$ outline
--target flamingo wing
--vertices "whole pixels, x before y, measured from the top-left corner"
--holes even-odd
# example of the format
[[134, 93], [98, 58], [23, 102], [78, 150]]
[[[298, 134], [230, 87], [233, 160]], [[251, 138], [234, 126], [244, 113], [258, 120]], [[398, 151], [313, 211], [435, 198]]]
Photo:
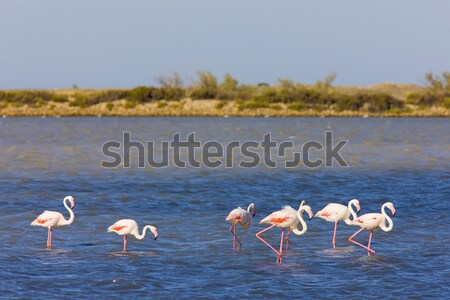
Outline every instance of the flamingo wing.
[[378, 228], [380, 224], [384, 218], [382, 214], [376, 213], [368, 213], [370, 214], [365, 214], [359, 217], [353, 222], [354, 224], [367, 229], [372, 230]]
[[335, 203], [331, 203], [327, 205], [323, 208], [323, 209], [316, 213], [315, 217], [318, 217], [331, 222], [335, 222], [344, 218], [345, 218], [348, 208], [343, 205]]
[[232, 210], [228, 215], [226, 218], [226, 221], [228, 221], [233, 224], [239, 223], [242, 220], [243, 216], [246, 212], [245, 210], [240, 207], [236, 207], [238, 208]]
[[274, 212], [259, 222], [262, 223], [269, 223], [277, 226], [278, 227], [289, 227], [289, 224], [291, 224], [293, 219], [297, 217], [296, 216], [292, 216], [291, 213], [290, 213], [283, 209], [284, 210]]
[[129, 220], [119, 220], [108, 228], [108, 232], [115, 232], [120, 235], [126, 235], [130, 233], [132, 228], [131, 224], [127, 221]]
[[57, 212], [51, 211], [45, 211], [37, 217], [30, 225], [35, 226], [40, 226], [49, 228], [54, 226], [57, 225], [61, 217], [61, 214]]

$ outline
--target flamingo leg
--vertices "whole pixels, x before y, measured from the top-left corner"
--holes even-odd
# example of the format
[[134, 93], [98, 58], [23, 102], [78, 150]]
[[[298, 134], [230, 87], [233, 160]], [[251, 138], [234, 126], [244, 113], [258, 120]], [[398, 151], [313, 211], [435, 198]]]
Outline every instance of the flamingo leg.
[[372, 255], [371, 254], [371, 251], [375, 257], [376, 253], [374, 250], [370, 249], [371, 241], [373, 233], [373, 230], [370, 230], [370, 232], [368, 244], [368, 256]]
[[285, 229], [284, 227], [282, 230], [280, 242], [280, 246], [278, 258], [277, 262], [280, 263], [282, 262], [283, 244], [283, 242]]
[[124, 235], [124, 239], [123, 252], [126, 252], [127, 240], [127, 235]]
[[52, 228], [48, 228], [48, 235], [47, 244], [47, 248], [52, 248]]
[[[286, 237], [286, 251], [288, 251], [289, 247], [289, 237], [292, 231], [292, 230], [289, 229], [287, 234]], [[291, 245], [291, 249], [293, 250], [294, 249]]]
[[274, 251], [277, 255], [278, 256], [280, 255], [279, 251], [278, 251], [272, 246], [261, 237], [260, 238], [260, 234], [261, 234], [270, 229], [276, 226], [275, 224], [268, 227], [269, 228], [264, 229], [257, 233], [256, 232], [256, 237], [269, 247], [270, 249]]
[[333, 240], [332, 241], [333, 248], [336, 248], [336, 238], [337, 226], [338, 222], [336, 220], [334, 228]]
[[365, 229], [363, 228], [362, 228], [359, 230], [354, 234], [350, 237], [349, 236], [348, 241], [357, 245], [367, 250], [369, 251], [367, 252], [372, 252], [375, 256], [375, 251], [371, 249], [370, 248], [370, 247], [365, 246], [360, 243], [353, 240], [353, 238], [363, 230]]
[[238, 249], [241, 249], [241, 244], [238, 238], [237, 237], [236, 232], [236, 228], [237, 224], [235, 224], [230, 227], [230, 231], [233, 235], [233, 247], [236, 251], [237, 247], [236, 246], [236, 241], [238, 245]]
[[50, 248], [51, 246], [51, 228], [48, 228], [48, 232], [47, 243], [47, 248]]

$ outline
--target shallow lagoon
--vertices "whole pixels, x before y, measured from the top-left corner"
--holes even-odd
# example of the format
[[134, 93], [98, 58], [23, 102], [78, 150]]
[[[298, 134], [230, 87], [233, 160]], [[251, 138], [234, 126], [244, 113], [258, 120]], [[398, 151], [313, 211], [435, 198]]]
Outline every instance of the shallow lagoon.
[[[446, 119], [328, 118], [0, 118], [0, 183], [1, 209], [0, 294], [5, 298], [88, 298], [109, 299], [121, 297], [159, 299], [176, 295], [180, 298], [240, 298], [273, 297], [367, 298], [394, 297], [441, 298], [449, 295], [450, 266], [448, 248], [450, 219], [448, 215], [450, 194], [449, 143], [450, 121]], [[253, 169], [225, 168], [105, 169], [100, 167], [102, 143], [112, 139], [120, 140], [123, 132], [127, 131], [140, 141], [168, 139], [178, 131], [185, 135], [193, 131], [201, 141], [259, 140], [270, 130], [275, 140], [293, 140], [299, 145], [311, 139], [321, 141], [326, 130], [334, 131], [334, 138], [350, 140], [341, 153], [350, 166], [346, 168], [291, 169], [258, 167]], [[290, 238], [295, 250], [288, 253], [281, 265], [277, 265], [275, 255], [253, 235], [264, 227], [257, 224], [261, 218], [287, 204], [297, 208], [301, 199], [306, 199], [315, 212], [329, 202], [344, 203], [354, 197], [361, 201], [362, 213], [378, 212], [383, 201], [393, 201], [397, 210], [392, 233], [376, 232], [373, 241], [378, 257], [367, 257], [365, 251], [350, 244], [345, 239], [358, 229], [340, 223], [336, 250], [330, 249], [333, 225], [317, 218], [308, 222], [308, 233]], [[76, 204], [74, 225], [54, 229], [54, 249], [45, 250], [46, 230], [28, 225], [44, 209], [63, 211], [62, 198], [69, 194], [74, 195]], [[160, 236], [157, 240], [147, 239], [140, 241], [130, 238], [127, 253], [121, 253], [122, 237], [106, 233], [107, 227], [119, 219], [132, 217], [140, 224], [149, 223], [157, 226]], [[257, 214], [254, 225], [247, 231], [237, 230], [243, 246], [242, 251], [233, 251], [225, 215], [237, 205], [247, 206], [251, 201], [257, 204]], [[278, 243], [279, 229], [264, 235], [274, 243]], [[366, 242], [368, 233], [359, 235], [359, 240]]]

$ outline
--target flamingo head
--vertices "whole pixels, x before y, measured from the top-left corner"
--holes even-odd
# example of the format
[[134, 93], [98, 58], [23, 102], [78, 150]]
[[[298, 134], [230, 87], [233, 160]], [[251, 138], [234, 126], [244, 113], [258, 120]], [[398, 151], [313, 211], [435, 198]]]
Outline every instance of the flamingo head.
[[252, 216], [255, 217], [256, 213], [256, 208], [255, 204], [252, 203], [251, 206], [252, 204]]
[[72, 209], [74, 209], [75, 204], [74, 203], [74, 198], [72, 196], [68, 196], [63, 200], [69, 200], [70, 204], [71, 204], [70, 207]]
[[302, 205], [301, 212], [302, 213], [306, 212], [308, 215], [310, 221], [313, 217], [314, 216], [312, 210], [310, 206], [306, 205], [304, 205], [303, 207]]
[[350, 201], [351, 203], [352, 204], [356, 207], [357, 211], [357, 213], [359, 213], [361, 208], [360, 207], [359, 200], [355, 199], [354, 199]]
[[150, 227], [149, 225], [150, 229], [154, 236], [154, 240], [156, 240], [158, 237], [158, 233], [155, 227], [150, 225]]
[[392, 214], [392, 216], [395, 216], [396, 212], [395, 208], [393, 204], [394, 203], [388, 202], [384, 204], [387, 208], [389, 208]]

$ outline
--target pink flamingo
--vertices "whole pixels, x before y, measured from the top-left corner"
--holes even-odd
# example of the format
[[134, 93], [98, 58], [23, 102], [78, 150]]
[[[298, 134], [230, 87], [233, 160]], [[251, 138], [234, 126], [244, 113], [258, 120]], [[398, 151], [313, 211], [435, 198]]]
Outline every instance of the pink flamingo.
[[[394, 206], [391, 202], [388, 202], [383, 204], [381, 209], [381, 213], [370, 213], [362, 215], [352, 222], [352, 225], [356, 225], [362, 227], [354, 234], [347, 240], [359, 246], [365, 248], [368, 252], [369, 257], [371, 254], [376, 255], [376, 251], [370, 248], [373, 231], [379, 228], [386, 232], [392, 231], [393, 227], [393, 222], [391, 218], [386, 214], [385, 209], [386, 207], [390, 209], [393, 217], [396, 212]], [[364, 229], [370, 230], [368, 245], [367, 247], [353, 240], [354, 237]], [[388, 226], [386, 226], [386, 221], [388, 222]]]
[[[353, 204], [356, 208], [358, 213], [360, 211], [360, 207], [358, 199], [353, 199], [348, 203], [348, 207], [341, 204], [333, 203], [328, 204], [321, 210], [317, 212], [315, 216], [323, 219], [329, 222], [335, 222], [334, 228], [334, 232], [333, 236], [332, 243], [333, 248], [336, 248], [336, 237], [337, 225], [339, 221], [344, 221], [347, 225], [352, 225], [352, 222], [358, 217], [352, 207]], [[350, 221], [350, 214], [353, 217]]]
[[139, 234], [138, 229], [138, 225], [135, 220], [129, 219], [121, 219], [112, 225], [108, 228], [108, 232], [114, 232], [120, 235], [124, 236], [123, 252], [126, 252], [127, 236], [130, 234], [136, 237], [137, 239], [142, 240], [146, 235], [147, 230], [150, 229], [154, 236], [155, 241], [158, 237], [158, 233], [155, 227], [150, 225], [146, 225], [143, 229], [141, 234]]
[[253, 217], [256, 215], [256, 211], [255, 204], [251, 203], [245, 211], [242, 207], [238, 207], [230, 212], [226, 218], [226, 221], [228, 221], [232, 224], [229, 231], [233, 234], [233, 247], [236, 251], [236, 240], [238, 244], [238, 249], [241, 249], [241, 244], [236, 234], [236, 226], [241, 225], [244, 229], [248, 229], [251, 226]]
[[[284, 206], [281, 210], [274, 212], [265, 218], [260, 221], [260, 224], [265, 223], [272, 224], [272, 225], [256, 234], [256, 237], [264, 243], [277, 254], [277, 262], [281, 263], [282, 259], [283, 249], [283, 240], [284, 234], [286, 227], [289, 231], [286, 239], [286, 243], [288, 243], [288, 237], [291, 231], [298, 235], [304, 234], [307, 230], [307, 226], [302, 217], [302, 213], [307, 212], [310, 220], [313, 216], [313, 214], [310, 206], [306, 205], [306, 201], [302, 201], [298, 210], [298, 212], [290, 206]], [[260, 235], [273, 227], [277, 227], [282, 228], [281, 238], [279, 251], [278, 251], [261, 237]], [[301, 226], [301, 231], [299, 228], [299, 223]]]
[[[74, 220], [74, 214], [72, 210], [74, 207], [74, 199], [71, 195], [64, 198], [63, 203], [65, 207], [69, 212], [70, 216], [67, 221], [62, 214], [58, 212], [54, 211], [45, 211], [36, 218], [30, 225], [35, 226], [40, 226], [48, 228], [47, 247], [50, 248], [52, 247], [52, 228], [66, 225], [70, 225]], [[67, 203], [70, 202], [70, 208]]]

